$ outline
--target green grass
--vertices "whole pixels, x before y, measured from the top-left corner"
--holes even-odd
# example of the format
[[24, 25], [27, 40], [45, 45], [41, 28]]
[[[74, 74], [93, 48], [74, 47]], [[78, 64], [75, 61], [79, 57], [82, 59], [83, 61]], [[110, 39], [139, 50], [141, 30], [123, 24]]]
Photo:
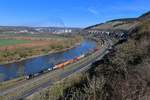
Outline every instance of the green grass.
[[6, 46], [13, 45], [26, 43], [30, 43], [32, 41], [28, 40], [23, 40], [9, 39], [0, 39], [0, 46]]

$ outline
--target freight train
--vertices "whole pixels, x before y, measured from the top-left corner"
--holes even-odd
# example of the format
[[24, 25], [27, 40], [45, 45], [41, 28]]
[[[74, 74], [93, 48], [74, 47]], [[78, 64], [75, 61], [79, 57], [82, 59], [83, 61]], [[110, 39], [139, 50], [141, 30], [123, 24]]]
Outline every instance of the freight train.
[[[26, 75], [25, 78], [26, 79], [28, 80], [35, 77], [43, 74], [51, 71], [54, 70], [63, 68], [68, 65], [78, 61], [86, 56], [87, 55], [82, 54], [84, 55], [81, 55], [72, 59], [66, 61], [55, 65], [52, 67], [39, 72], [35, 74]], [[100, 49], [96, 48], [91, 52], [96, 52]]]

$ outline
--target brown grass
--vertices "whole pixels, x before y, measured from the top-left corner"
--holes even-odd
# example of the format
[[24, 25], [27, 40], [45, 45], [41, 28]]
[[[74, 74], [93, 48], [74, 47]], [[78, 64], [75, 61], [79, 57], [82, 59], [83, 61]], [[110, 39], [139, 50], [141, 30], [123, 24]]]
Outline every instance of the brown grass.
[[[28, 38], [24, 38], [27, 39], [32, 40], [32, 42], [31, 43], [19, 44], [8, 46], [1, 46], [0, 49], [0, 63], [4, 63], [17, 61], [23, 59], [21, 58], [26, 58], [38, 55], [45, 54], [56, 51], [59, 51], [70, 48], [74, 46], [75, 46], [75, 44], [80, 42], [82, 41], [82, 37], [80, 36], [74, 36], [76, 37], [65, 38], [61, 39], [63, 38], [49, 38], [51, 39], [47, 38], [41, 39], [37, 38], [39, 39], [33, 38], [34, 39], [30, 38], [32, 39]], [[15, 36], [15, 39], [23, 39], [21, 38], [16, 38]]]

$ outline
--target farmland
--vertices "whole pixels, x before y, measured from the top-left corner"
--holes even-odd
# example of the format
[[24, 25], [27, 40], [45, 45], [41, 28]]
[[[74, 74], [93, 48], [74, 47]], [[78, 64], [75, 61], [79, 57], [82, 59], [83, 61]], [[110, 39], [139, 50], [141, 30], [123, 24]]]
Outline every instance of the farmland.
[[3, 64], [13, 62], [19, 61], [27, 58], [36, 56], [41, 55], [47, 54], [49, 53], [61, 51], [72, 47], [76, 45], [74, 44], [81, 42], [82, 38], [81, 36], [68, 37], [56, 36], [58, 37], [52, 36], [47, 37], [25, 36], [8, 36], [4, 35], [6, 36], [0, 36], [0, 64]]
[[9, 39], [0, 39], [0, 46], [6, 46], [20, 44], [29, 43], [33, 41], [27, 40], [23, 40]]

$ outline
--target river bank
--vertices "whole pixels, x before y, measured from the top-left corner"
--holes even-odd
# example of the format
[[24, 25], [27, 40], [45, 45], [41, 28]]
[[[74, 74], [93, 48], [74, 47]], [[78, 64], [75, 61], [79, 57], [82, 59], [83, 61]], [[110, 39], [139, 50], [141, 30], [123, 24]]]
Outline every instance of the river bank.
[[35, 55], [23, 58], [22, 58], [18, 60], [10, 61], [0, 62], [0, 65], [2, 65], [14, 63], [19, 62], [25, 60], [31, 59], [43, 56], [49, 55], [53, 53], [64, 52], [68, 50], [72, 49], [79, 45], [80, 45], [81, 41], [80, 43], [76, 43], [75, 45], [68, 48], [67, 48], [60, 50], [54, 50], [56, 51], [52, 50], [54, 51], [49, 51], [48, 53], [44, 54]]
[[10, 64], [12, 63], [19, 62], [25, 60], [34, 58], [42, 56], [45, 56], [50, 54], [59, 52], [63, 52], [72, 48], [80, 44], [83, 40], [83, 38], [81, 37], [77, 37], [73, 38], [69, 38], [61, 41], [60, 40], [57, 44], [57, 40], [56, 43], [52, 43], [49, 45], [42, 47], [24, 48], [12, 50], [7, 50], [7, 49], [4, 51], [0, 51], [0, 65]]

